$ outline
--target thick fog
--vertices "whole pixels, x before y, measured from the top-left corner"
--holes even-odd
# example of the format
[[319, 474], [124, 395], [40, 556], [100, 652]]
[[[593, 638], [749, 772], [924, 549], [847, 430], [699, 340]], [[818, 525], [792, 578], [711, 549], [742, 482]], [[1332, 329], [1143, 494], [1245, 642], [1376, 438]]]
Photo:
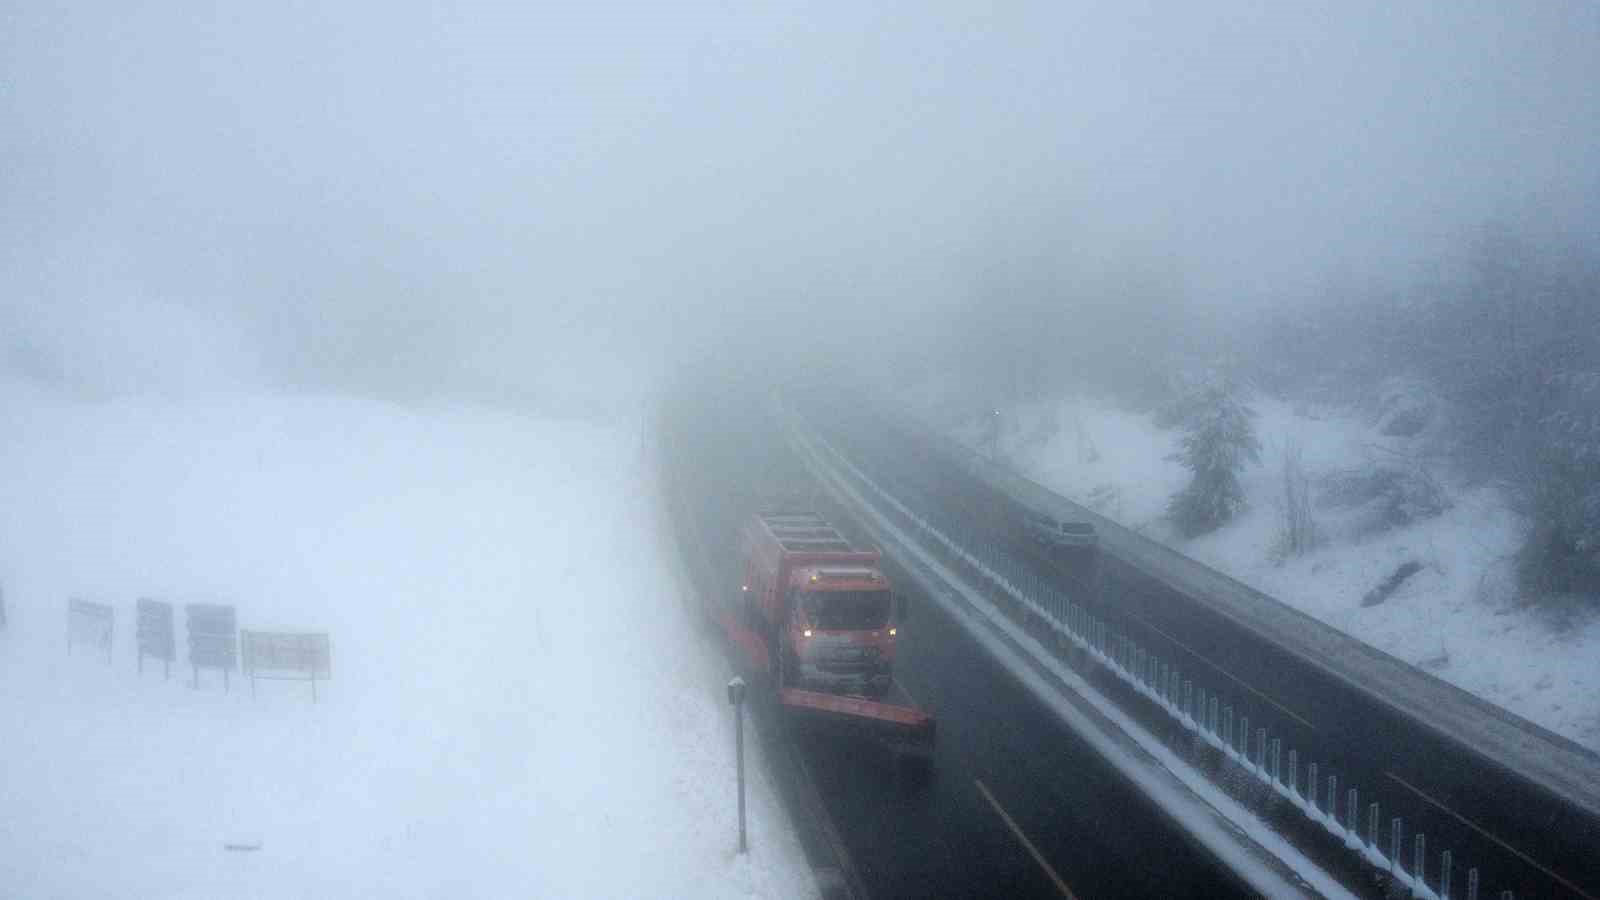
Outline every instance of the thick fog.
[[91, 391], [188, 390], [239, 381], [369, 392], [400, 398], [465, 395], [507, 402], [568, 403], [637, 387], [675, 363], [835, 349], [884, 361], [915, 347], [956, 347], [982, 338], [972, 321], [1005, 331], [1068, 318], [1127, 342], [1190, 320], [1330, 297], [1329, 283], [1405, 283], [1489, 220], [1553, 236], [1595, 235], [1600, 193], [1600, 6], [1574, 3], [818, 4], [9, 4], [0, 33], [2, 190], [0, 345], [7, 370]]

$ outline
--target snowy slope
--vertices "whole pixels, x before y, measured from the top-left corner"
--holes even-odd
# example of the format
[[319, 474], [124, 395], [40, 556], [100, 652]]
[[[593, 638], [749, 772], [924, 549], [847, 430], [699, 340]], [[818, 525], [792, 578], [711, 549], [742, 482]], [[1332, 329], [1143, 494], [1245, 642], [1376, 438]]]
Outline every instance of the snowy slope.
[[[263, 396], [83, 402], [4, 383], [0, 479], [0, 560], [9, 624], [0, 635], [0, 808], [0, 897], [192, 897], [811, 896], [816, 888], [758, 757], [752, 765], [752, 854], [736, 856], [731, 717], [725, 702], [726, 664], [685, 612], [679, 575], [659, 539], [637, 421], [614, 426], [544, 423], [486, 411], [407, 410], [345, 399]], [[333, 677], [314, 706], [303, 684], [265, 683], [257, 701], [238, 685], [226, 696], [212, 672], [192, 691], [185, 668], [163, 683], [157, 666], [135, 675], [130, 616], [137, 595], [237, 603], [242, 627], [321, 629], [333, 634]], [[118, 637], [113, 664], [64, 652], [64, 599], [72, 594], [116, 604]], [[261, 844], [255, 852], [225, 851], [226, 843]]]
[[[1310, 475], [1359, 467], [1375, 454], [1416, 449], [1383, 437], [1358, 416], [1322, 411], [1311, 417], [1269, 398], [1254, 399], [1263, 460], [1241, 476], [1250, 505], [1243, 515], [1219, 531], [1188, 542], [1176, 537], [1163, 518], [1167, 499], [1187, 482], [1187, 472], [1166, 457], [1176, 448], [1177, 431], [1159, 429], [1148, 416], [1077, 398], [1002, 410], [1002, 458], [1034, 480], [1177, 549], [1366, 642], [1587, 747], [1600, 751], [1600, 616], [1565, 616], [1517, 604], [1510, 586], [1510, 560], [1521, 538], [1523, 524], [1492, 487], [1453, 483], [1443, 466], [1434, 470], [1454, 504], [1440, 516], [1384, 533], [1359, 534], [1338, 510], [1316, 510], [1328, 542], [1308, 555], [1281, 560], [1273, 553], [1279, 525], [1283, 452], [1298, 445]], [[1381, 605], [1362, 607], [1362, 596], [1410, 559], [1424, 567]], [[971, 418], [952, 427], [956, 438], [976, 445], [980, 428]]]

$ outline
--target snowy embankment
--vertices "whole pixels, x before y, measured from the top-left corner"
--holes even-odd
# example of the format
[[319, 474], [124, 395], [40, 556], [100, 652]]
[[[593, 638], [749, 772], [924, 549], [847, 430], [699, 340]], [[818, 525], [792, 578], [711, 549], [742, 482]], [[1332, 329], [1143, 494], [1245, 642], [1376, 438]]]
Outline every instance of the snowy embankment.
[[[1492, 486], [1451, 483], [1446, 465], [1430, 467], [1450, 504], [1437, 515], [1389, 529], [1374, 528], [1357, 512], [1320, 506], [1313, 510], [1325, 541], [1308, 555], [1284, 557], [1277, 547], [1282, 526], [1283, 456], [1298, 446], [1310, 476], [1371, 467], [1372, 461], [1417, 451], [1403, 441], [1385, 438], [1358, 416], [1329, 413], [1310, 418], [1273, 399], [1257, 399], [1257, 433], [1263, 444], [1262, 461], [1240, 475], [1250, 506], [1238, 519], [1216, 532], [1188, 542], [1177, 538], [1165, 520], [1166, 501], [1186, 483], [1188, 473], [1168, 457], [1176, 448], [1178, 432], [1157, 427], [1150, 417], [1083, 400], [1031, 405], [1002, 411], [1001, 457], [1022, 473], [1066, 496], [1240, 580], [1363, 641], [1591, 749], [1600, 750], [1600, 616], [1556, 612], [1518, 603], [1510, 567], [1524, 526]], [[1382, 602], [1363, 606], [1364, 597], [1408, 561], [1421, 567]], [[970, 418], [953, 431], [963, 442], [976, 445], [980, 428]]]
[[[736, 856], [732, 723], [725, 699], [726, 662], [686, 615], [679, 572], [661, 540], [637, 421], [620, 426], [543, 422], [490, 411], [414, 411], [354, 400], [272, 396], [82, 402], [18, 384], [0, 384], [5, 420], [0, 471], [0, 566], [8, 624], [0, 634], [0, 809], [0, 895], [26, 897], [810, 896], [816, 892], [802, 853], [757, 756], [751, 766], [751, 854]], [[333, 640], [333, 677], [314, 706], [304, 684], [264, 681], [258, 700], [237, 680], [226, 696], [214, 671], [193, 691], [183, 661], [182, 602], [235, 603], [242, 628], [328, 630]], [[179, 602], [179, 664], [166, 682], [155, 663], [136, 676], [131, 616], [138, 595]], [[114, 604], [117, 617], [113, 660], [65, 654], [65, 599], [72, 595]]]

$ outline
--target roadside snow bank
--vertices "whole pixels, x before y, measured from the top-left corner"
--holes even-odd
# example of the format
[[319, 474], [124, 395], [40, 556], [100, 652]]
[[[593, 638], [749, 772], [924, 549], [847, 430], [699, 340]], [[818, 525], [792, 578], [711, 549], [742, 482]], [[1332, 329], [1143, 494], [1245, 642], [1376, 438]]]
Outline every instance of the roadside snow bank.
[[[0, 566], [8, 623], [0, 635], [0, 719], [9, 724], [0, 760], [0, 881], [9, 895], [34, 897], [814, 896], [811, 873], [758, 759], [751, 764], [751, 854], [736, 856], [731, 721], [725, 698], [726, 663], [686, 618], [675, 567], [659, 538], [637, 421], [615, 426], [541, 422], [488, 411], [416, 411], [339, 398], [255, 396], [175, 403], [144, 399], [84, 404], [24, 385], [0, 384], [6, 426], [0, 454]], [[314, 706], [303, 683], [263, 682], [257, 701], [236, 678], [228, 696], [213, 672], [193, 691], [181, 663], [164, 683], [158, 663], [135, 675], [131, 614], [136, 596], [237, 603], [242, 627], [326, 629], [333, 639], [333, 677]], [[79, 595], [117, 607], [114, 661], [64, 653], [64, 602]]]
[[[1340, 527], [1340, 512], [1317, 509], [1329, 541], [1308, 555], [1280, 560], [1274, 550], [1280, 528], [1283, 454], [1290, 446], [1301, 449], [1305, 469], [1313, 475], [1357, 468], [1397, 451], [1415, 451], [1416, 446], [1382, 435], [1370, 424], [1345, 414], [1302, 415], [1275, 399], [1256, 399], [1258, 435], [1263, 445], [1262, 462], [1241, 474], [1250, 507], [1230, 525], [1193, 541], [1179, 541], [1164, 519], [1167, 500], [1186, 483], [1188, 473], [1167, 457], [1176, 447], [1178, 432], [1158, 428], [1149, 417], [1083, 399], [1030, 404], [1002, 411], [997, 450], [1008, 463], [1032, 479], [1127, 526], [1165, 543], [1357, 638], [1590, 749], [1600, 750], [1600, 616], [1563, 618], [1513, 603], [1508, 565], [1520, 541], [1523, 524], [1490, 486], [1445, 485], [1453, 505], [1437, 516], [1388, 531], [1355, 535]], [[1363, 608], [1362, 597], [1405, 562], [1414, 560], [1423, 567], [1382, 604]], [[981, 447], [984, 425], [970, 419], [953, 429], [956, 439]]]

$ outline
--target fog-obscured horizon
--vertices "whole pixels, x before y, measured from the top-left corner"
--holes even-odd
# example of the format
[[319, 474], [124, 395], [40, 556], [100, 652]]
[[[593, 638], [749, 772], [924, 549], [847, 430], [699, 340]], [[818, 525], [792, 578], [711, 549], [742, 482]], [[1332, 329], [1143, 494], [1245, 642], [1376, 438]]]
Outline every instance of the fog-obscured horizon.
[[1275, 316], [1411, 296], [1459, 277], [1486, 232], [1510, 234], [1556, 270], [1593, 268], [1600, 215], [1600, 10], [1590, 3], [1228, 4], [874, 4], [272, 5], [11, 4], [0, 32], [0, 185], [4, 185], [0, 370], [93, 393], [285, 386], [423, 400], [461, 398], [558, 407], [645, 389], [678, 366], [768, 358], [790, 372], [834, 367], [885, 378], [981, 371], [1012, 352], [1051, 352], [1067, 370], [1135, 365], [1147, 347], [1210, 351]]

